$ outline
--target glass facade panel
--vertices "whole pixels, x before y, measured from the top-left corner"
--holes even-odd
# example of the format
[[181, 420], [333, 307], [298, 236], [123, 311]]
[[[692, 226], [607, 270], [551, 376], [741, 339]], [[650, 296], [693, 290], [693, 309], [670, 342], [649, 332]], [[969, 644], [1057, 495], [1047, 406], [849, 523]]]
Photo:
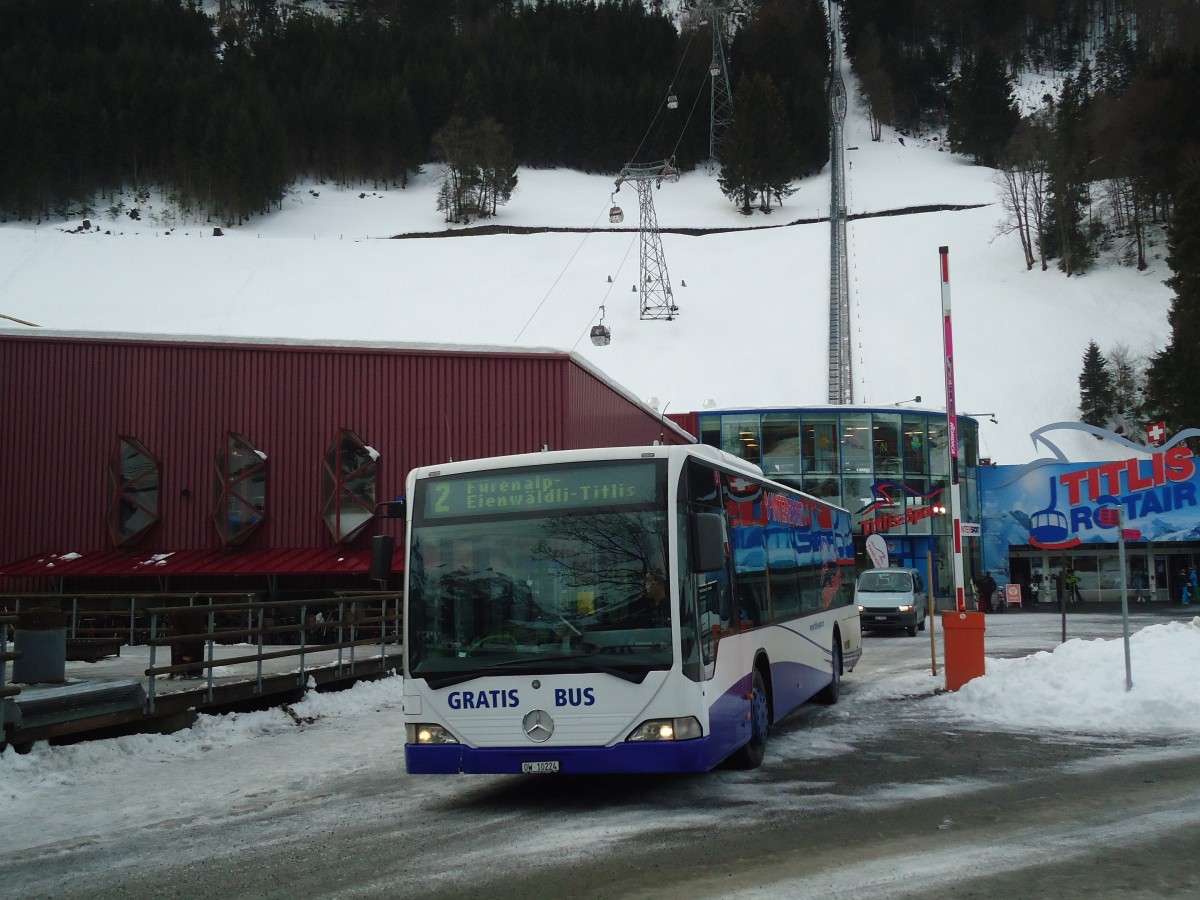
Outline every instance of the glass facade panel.
[[108, 526], [114, 546], [132, 546], [159, 521], [160, 475], [161, 466], [157, 458], [134, 437], [122, 436], [110, 463], [108, 483]]
[[959, 448], [960, 472], [968, 477], [974, 477], [977, 464], [978, 426], [976, 420], [959, 418]]
[[747, 415], [727, 416], [722, 419], [721, 428], [721, 449], [755, 464], [759, 464], [761, 460], [761, 444], [759, 430], [759, 415]]
[[900, 462], [901, 457], [900, 434], [901, 415], [897, 414], [877, 414], [872, 416], [872, 444], [874, 463], [874, 471], [877, 476], [899, 475], [901, 471]]
[[926, 421], [924, 417], [904, 415], [902, 423], [903, 462], [905, 474], [922, 475], [928, 474], [928, 437], [926, 429]]
[[836, 414], [806, 414], [802, 417], [801, 438], [801, 456], [804, 473], [810, 475], [833, 474], [840, 470], [839, 461]]
[[842, 505], [841, 499], [839, 477], [832, 475], [813, 475], [804, 477], [802, 490], [808, 494], [836, 505]]
[[944, 478], [930, 478], [929, 483], [929, 492], [939, 491], [933, 501], [947, 509], [947, 513], [943, 515], [936, 515], [930, 518], [930, 532], [938, 534], [949, 534], [951, 530], [951, 517], [949, 513], [950, 496], [948, 479]]
[[963, 521], [979, 524], [981, 515], [977, 480], [973, 478], [960, 478], [961, 494], [963, 504], [962, 517]]
[[923, 496], [929, 492], [928, 480], [920, 477], [906, 476], [905, 483], [914, 493], [906, 495], [906, 512], [913, 512], [913, 520], [908, 522], [906, 528], [907, 534], [914, 534], [927, 535], [931, 533], [931, 522], [932, 516], [926, 514], [930, 506], [938, 503], [943, 499], [939, 496], [933, 499]]
[[[849, 510], [860, 543], [864, 534], [876, 530], [889, 539], [914, 541], [905, 552], [923, 557], [935, 544], [940, 547], [952, 524], [951, 516], [932, 513], [932, 506], [949, 506], [946, 417], [942, 414], [918, 411], [802, 410], [798, 411], [700, 415], [699, 428], [706, 443], [718, 443], [723, 449], [763, 466], [767, 476]], [[965, 522], [980, 521], [979, 495], [975, 469], [966, 464], [977, 459], [977, 427], [960, 427], [960, 518]], [[861, 510], [886, 497], [872, 493], [876, 482], [896, 482], [887, 502], [860, 515]], [[864, 529], [863, 520], [874, 520]]]
[[[843, 505], [852, 515], [852, 526], [857, 530], [863, 517], [858, 512], [873, 502], [875, 498], [872, 491], [873, 480], [866, 476], [847, 476], [842, 479], [843, 497]], [[881, 513], [883, 509], [877, 509], [866, 514], [866, 518], [873, 518]]]
[[335, 441], [326, 452], [322, 465], [323, 517], [327, 527], [336, 540], [346, 542], [353, 540], [374, 517], [376, 505], [377, 455], [351, 429], [342, 429]]
[[800, 472], [800, 455], [799, 416], [794, 413], [781, 414], [775, 413], [763, 414], [761, 424], [763, 452], [762, 457], [762, 465], [765, 473], [771, 477], [784, 474], [796, 474]]
[[927, 423], [928, 427], [929, 464], [931, 474], [944, 476], [948, 474], [949, 468], [947, 425], [945, 417], [930, 417]]
[[842, 460], [842, 472], [850, 474], [865, 474], [871, 472], [872, 461], [871, 444], [870, 413], [843, 413], [840, 418], [841, 424], [840, 441]]

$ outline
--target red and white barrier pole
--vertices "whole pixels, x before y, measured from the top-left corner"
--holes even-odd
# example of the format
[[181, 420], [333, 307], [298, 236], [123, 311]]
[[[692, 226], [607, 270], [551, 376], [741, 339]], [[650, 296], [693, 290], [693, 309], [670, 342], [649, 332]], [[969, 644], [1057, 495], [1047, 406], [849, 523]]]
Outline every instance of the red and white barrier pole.
[[948, 247], [942, 245], [939, 249], [940, 261], [940, 272], [947, 421], [950, 478], [948, 507], [952, 518], [953, 563], [954, 593], [956, 608], [960, 612], [966, 610], [964, 584], [965, 580], [961, 528], [961, 498], [958, 465], [958, 434], [955, 393], [948, 254]]

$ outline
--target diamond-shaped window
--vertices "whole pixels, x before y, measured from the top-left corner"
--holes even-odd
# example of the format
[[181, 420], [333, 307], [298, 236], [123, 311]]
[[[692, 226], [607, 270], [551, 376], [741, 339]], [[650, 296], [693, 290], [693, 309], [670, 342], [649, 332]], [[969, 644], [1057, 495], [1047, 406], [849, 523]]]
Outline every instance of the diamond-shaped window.
[[350, 542], [363, 531], [375, 516], [378, 464], [378, 452], [364, 443], [353, 430], [343, 428], [325, 454], [322, 465], [322, 516], [335, 541]]
[[108, 484], [108, 527], [114, 546], [133, 546], [159, 521], [160, 482], [161, 463], [137, 438], [120, 436], [118, 446], [110, 460]]
[[214, 458], [215, 474], [215, 505], [213, 521], [224, 545], [235, 545], [241, 543], [259, 526], [265, 517], [266, 455], [256, 448], [242, 435], [228, 431], [223, 445]]

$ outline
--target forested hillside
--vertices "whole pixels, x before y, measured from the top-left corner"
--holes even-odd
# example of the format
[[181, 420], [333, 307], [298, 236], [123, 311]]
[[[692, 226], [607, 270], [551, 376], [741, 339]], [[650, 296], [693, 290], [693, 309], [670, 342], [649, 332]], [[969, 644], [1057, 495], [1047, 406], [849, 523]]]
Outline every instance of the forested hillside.
[[[121, 186], [161, 186], [184, 208], [198, 208], [230, 221], [267, 210], [300, 177], [403, 185], [408, 175], [439, 156], [435, 135], [453, 119], [495, 122], [518, 165], [613, 173], [628, 162], [673, 158], [685, 170], [708, 156], [711, 24], [698, 16], [671, 17], [632, 1], [430, 2], [419, 0], [349, 3], [319, 14], [276, 3], [224, 0], [215, 18], [176, 0], [0, 0], [0, 216], [32, 220], [101, 204], [105, 192]], [[787, 177], [817, 171], [827, 156], [826, 74], [828, 69], [824, 11], [818, 0], [792, 4], [771, 0], [745, 19], [727, 47], [732, 88], [769, 79], [786, 118]], [[678, 95], [678, 108], [663, 115], [666, 96]]]
[[[1068, 276], [1086, 274], [1102, 253], [1145, 270], [1148, 247], [1165, 232], [1173, 290], [1170, 343], [1148, 360], [1132, 359], [1126, 346], [1089, 347], [1080, 377], [1082, 420], [1140, 432], [1140, 422], [1163, 420], [1171, 431], [1200, 424], [1200, 370], [1193, 363], [1200, 340], [1200, 243], [1193, 237], [1200, 198], [1200, 3], [1184, 0], [842, 0], [841, 15], [848, 48], [871, 114], [876, 140], [884, 123], [906, 132], [944, 135], [950, 148], [1000, 171], [1007, 229], [1020, 235], [1027, 267], [1055, 265]], [[1049, 85], [1031, 110], [1019, 109], [1013, 88], [1018, 79], [1032, 76]]]

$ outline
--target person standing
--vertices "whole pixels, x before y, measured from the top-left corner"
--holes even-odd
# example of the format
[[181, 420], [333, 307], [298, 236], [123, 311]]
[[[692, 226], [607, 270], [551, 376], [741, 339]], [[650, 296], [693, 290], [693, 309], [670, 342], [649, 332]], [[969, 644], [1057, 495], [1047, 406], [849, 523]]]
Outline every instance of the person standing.
[[1190, 605], [1190, 600], [1196, 596], [1197, 589], [1200, 585], [1196, 569], [1194, 566], [1189, 569], [1187, 578], [1183, 589], [1182, 602], [1183, 605]]
[[1079, 580], [1079, 576], [1073, 567], [1068, 567], [1066, 571], [1065, 582], [1068, 593], [1068, 601], [1074, 603], [1081, 602], [1081, 597], [1078, 586]]
[[990, 613], [993, 611], [992, 604], [992, 598], [996, 589], [996, 583], [990, 572], [985, 572], [979, 581], [980, 610], [986, 613]]

